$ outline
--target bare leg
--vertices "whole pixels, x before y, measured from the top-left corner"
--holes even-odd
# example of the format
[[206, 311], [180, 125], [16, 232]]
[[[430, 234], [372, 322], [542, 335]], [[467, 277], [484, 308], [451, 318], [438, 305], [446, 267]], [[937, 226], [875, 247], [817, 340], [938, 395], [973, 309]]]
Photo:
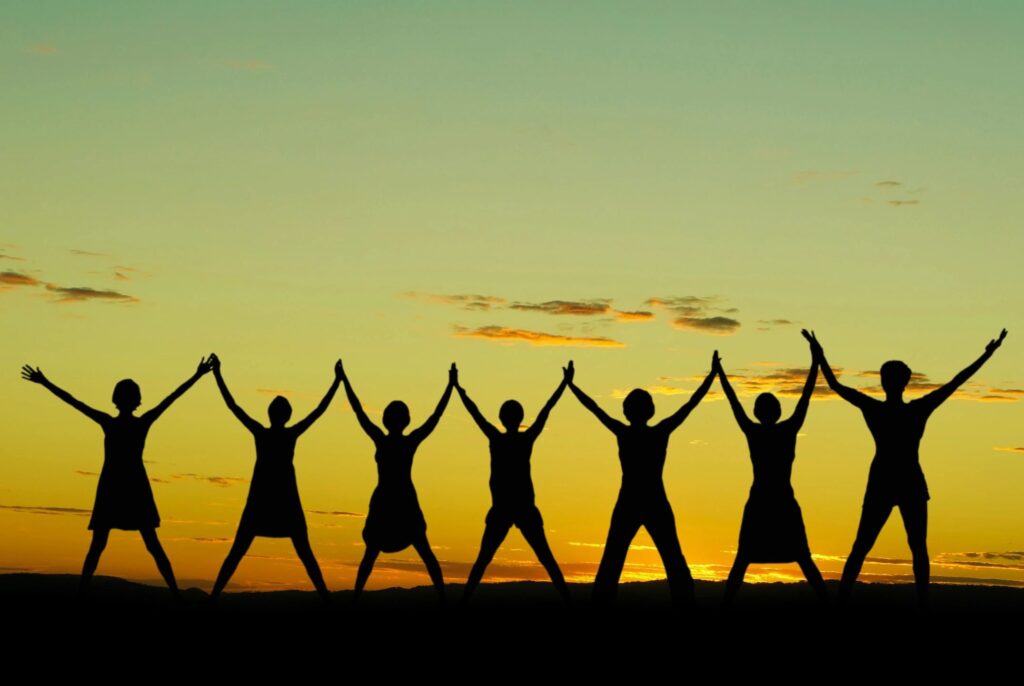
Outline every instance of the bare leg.
[[727, 580], [724, 601], [723, 601], [726, 608], [732, 607], [735, 598], [743, 582], [749, 563], [745, 556], [738, 553], [730, 572]]
[[694, 582], [679, 543], [674, 517], [670, 504], [666, 500], [654, 515], [644, 524], [657, 548], [664, 564], [674, 605], [678, 607], [691, 607], [695, 605], [694, 592]]
[[357, 576], [352, 598], [353, 605], [357, 601], [363, 590], [373, 568], [375, 562], [380, 553], [379, 549], [368, 546], [358, 569]]
[[853, 585], [860, 572], [865, 558], [870, 551], [889, 516], [892, 509], [892, 504], [876, 504], [865, 502], [856, 538], [851, 552], [845, 564], [840, 584], [838, 602], [841, 606], [848, 600]]
[[140, 530], [147, 551], [151, 554], [155, 561], [158, 569], [171, 591], [174, 598], [180, 598], [179, 592], [170, 561], [160, 543], [156, 532], [154, 528]]
[[236, 570], [238, 565], [251, 545], [255, 536], [247, 532], [239, 531], [231, 548], [220, 570], [210, 597], [214, 601], [223, 590]]
[[494, 555], [507, 535], [511, 525], [504, 521], [499, 524], [487, 523], [482, 538], [481, 547], [477, 558], [471, 570], [464, 589], [462, 601], [466, 603], [481, 580], [487, 567], [492, 560]]
[[592, 601], [595, 606], [609, 606], [613, 602], [630, 543], [635, 536], [640, 526], [639, 518], [629, 511], [634, 508], [617, 503], [613, 512], [607, 540], [594, 583], [592, 593]]
[[927, 608], [930, 571], [930, 563], [926, 541], [927, 531], [927, 501], [921, 500], [916, 502], [899, 504], [900, 510], [912, 555], [914, 576], [919, 601], [921, 608]]
[[292, 542], [298, 556], [305, 567], [306, 571], [322, 600], [327, 600], [331, 597], [327, 588], [319, 566], [311, 548], [308, 536], [305, 532], [303, 534], [291, 537]]
[[818, 597], [822, 604], [827, 604], [828, 600], [828, 595], [824, 580], [819, 570], [811, 557], [808, 556], [797, 561], [808, 582]]
[[413, 543], [414, 548], [422, 559], [427, 569], [429, 575], [438, 593], [442, 606], [445, 602], [444, 581], [442, 571], [438, 561], [431, 549], [425, 533], [418, 540]]
[[537, 557], [548, 573], [556, 589], [567, 604], [571, 604], [571, 596], [563, 575], [556, 561], [546, 538], [542, 524], [535, 526], [527, 526], [521, 529], [522, 534], [535, 553]]
[[79, 594], [84, 595], [96, 570], [100, 556], [107, 544], [109, 537], [110, 529], [95, 529], [93, 532], [93, 537], [84, 562], [80, 579]]

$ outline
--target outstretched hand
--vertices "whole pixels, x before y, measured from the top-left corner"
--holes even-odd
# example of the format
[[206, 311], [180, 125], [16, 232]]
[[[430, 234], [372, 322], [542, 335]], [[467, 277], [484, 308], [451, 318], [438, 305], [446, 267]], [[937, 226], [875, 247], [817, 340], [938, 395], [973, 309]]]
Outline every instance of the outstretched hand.
[[201, 358], [196, 370], [195, 377], [200, 377], [211, 371], [214, 367], [214, 360], [217, 358], [212, 353], [209, 357]]
[[345, 379], [345, 374], [341, 358], [335, 362], [334, 370], [336, 379], [341, 380]]
[[573, 360], [569, 360], [567, 367], [563, 367], [563, 379], [566, 384], [569, 385], [573, 384], [575, 371]]
[[1003, 328], [998, 338], [999, 339], [994, 339], [989, 342], [986, 346], [986, 352], [991, 354], [1000, 347], [1007, 334], [1007, 330]]
[[449, 370], [449, 384], [454, 387], [458, 387], [459, 384], [458, 379], [458, 370], [455, 363], [453, 362]]
[[221, 365], [220, 359], [215, 353], [211, 353], [207, 359], [210, 369], [216, 373], [219, 373]]
[[823, 349], [814, 332], [813, 331], [809, 332], [805, 329], [802, 329], [801, 332], [804, 338], [809, 342], [813, 356], [823, 356]]
[[21, 375], [23, 379], [36, 383], [42, 383], [46, 381], [45, 377], [40, 368], [34, 368], [26, 364], [21, 368]]

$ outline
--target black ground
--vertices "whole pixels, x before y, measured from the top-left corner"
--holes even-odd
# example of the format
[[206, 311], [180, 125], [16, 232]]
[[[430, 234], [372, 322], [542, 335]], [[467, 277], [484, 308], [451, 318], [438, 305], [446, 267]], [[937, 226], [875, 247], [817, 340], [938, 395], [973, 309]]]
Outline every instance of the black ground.
[[1024, 636], [1024, 590], [985, 586], [933, 585], [930, 611], [918, 611], [912, 585], [860, 584], [848, 609], [821, 609], [805, 584], [745, 584], [733, 612], [721, 610], [722, 582], [697, 582], [697, 610], [674, 612], [665, 582], [622, 584], [615, 611], [601, 613], [588, 606], [589, 585], [571, 585], [576, 606], [566, 610], [550, 584], [527, 582], [482, 585], [468, 608], [459, 607], [460, 585], [449, 586], [450, 605], [442, 610], [431, 587], [367, 592], [353, 608], [349, 591], [336, 592], [326, 607], [312, 591], [226, 593], [215, 607], [202, 590], [188, 589], [183, 604], [173, 603], [167, 589], [97, 576], [88, 600], [77, 598], [77, 578], [69, 575], [0, 574], [0, 592], [9, 633], [2, 644], [13, 663], [35, 665], [37, 676], [68, 676], [77, 673], [167, 676], [171, 672], [204, 678], [279, 674], [282, 668], [307, 677], [330, 669], [332, 681], [400, 673], [422, 679], [609, 678], [629, 679], [767, 677], [844, 681], [858, 674], [896, 680], [935, 676], [953, 678], [962, 670], [988, 677], [1020, 675], [1015, 656]]

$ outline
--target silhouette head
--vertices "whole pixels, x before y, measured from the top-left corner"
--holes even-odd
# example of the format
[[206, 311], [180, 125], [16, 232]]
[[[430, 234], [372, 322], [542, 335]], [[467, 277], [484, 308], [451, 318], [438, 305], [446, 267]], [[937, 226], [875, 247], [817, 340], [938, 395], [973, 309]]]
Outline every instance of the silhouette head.
[[502, 405], [499, 411], [499, 418], [502, 424], [509, 433], [515, 433], [522, 423], [524, 416], [524, 410], [520, 403], [514, 400], [507, 400]]
[[623, 402], [623, 411], [625, 416], [630, 423], [643, 425], [654, 416], [655, 410], [653, 399], [649, 392], [642, 389], [633, 389], [626, 397]]
[[396, 433], [400, 434], [410, 423], [410, 417], [408, 407], [404, 402], [396, 400], [388, 404], [383, 413], [382, 420], [385, 427], [389, 433]]
[[880, 369], [881, 383], [887, 395], [900, 395], [903, 391], [909, 382], [911, 377], [911, 370], [904, 362], [896, 360], [891, 360], [884, 363]]
[[771, 425], [777, 423], [781, 416], [781, 406], [777, 398], [771, 393], [760, 393], [755, 401], [754, 408], [754, 416], [764, 425]]
[[292, 407], [287, 399], [282, 396], [276, 396], [270, 403], [268, 409], [268, 414], [270, 421], [272, 427], [282, 427], [287, 423], [291, 416], [292, 412]]
[[130, 413], [136, 409], [141, 403], [141, 392], [137, 383], [130, 379], [125, 379], [118, 382], [115, 386], [112, 396], [112, 401], [119, 411]]

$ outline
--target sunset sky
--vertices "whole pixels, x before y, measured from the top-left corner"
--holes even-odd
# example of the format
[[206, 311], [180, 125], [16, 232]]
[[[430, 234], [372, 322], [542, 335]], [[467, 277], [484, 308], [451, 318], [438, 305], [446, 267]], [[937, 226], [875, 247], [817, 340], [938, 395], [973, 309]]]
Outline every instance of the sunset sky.
[[[661, 417], [687, 400], [718, 349], [748, 408], [761, 390], [776, 390], [790, 412], [810, 358], [799, 328], [814, 328], [844, 383], [873, 390], [882, 361], [902, 358], [920, 375], [907, 395], [914, 398], [971, 363], [1003, 326], [1010, 332], [1002, 349], [930, 422], [920, 452], [931, 495], [929, 537], [933, 579], [1024, 585], [1024, 230], [1024, 52], [1021, 3], [306, 3], [208, 2], [161, 3], [16, 2], [0, 8], [0, 361], [0, 572], [78, 573], [90, 539], [86, 526], [103, 457], [102, 430], [41, 388], [19, 379], [21, 364], [39, 365], [53, 382], [108, 413], [113, 384], [128, 376], [139, 382], [146, 410], [189, 376], [202, 355], [216, 351], [238, 403], [261, 421], [274, 394], [285, 394], [303, 417], [326, 391], [339, 356], [373, 419], [391, 399], [404, 399], [418, 424], [433, 409], [454, 360], [466, 388], [492, 422], [505, 398], [520, 399], [530, 422], [574, 359], [578, 384], [616, 417], [630, 388], [650, 389]], [[252, 472], [255, 446], [205, 377], [148, 434], [146, 464], [163, 521], [159, 533], [182, 585], [210, 586], [235, 532]], [[671, 440], [664, 476], [685, 554], [697, 578], [723, 579], [732, 563], [751, 474], [746, 444], [717, 385]], [[621, 479], [614, 437], [566, 393], [534, 449], [533, 478], [552, 548], [569, 581], [592, 581]], [[298, 445], [295, 464], [313, 546], [331, 589], [350, 589], [363, 548], [361, 529], [376, 476], [372, 447], [341, 395]], [[874, 446], [859, 411], [821, 389], [799, 439], [793, 481], [815, 557], [827, 577], [836, 578], [855, 533]], [[455, 396], [436, 431], [419, 451], [413, 471], [431, 542], [449, 581], [463, 581], [476, 554], [489, 502], [487, 443]], [[287, 539], [257, 539], [228, 589], [311, 588]], [[864, 568], [863, 580], [907, 580], [912, 575], [901, 520], [895, 512]], [[97, 572], [147, 581], [160, 580], [137, 532], [114, 532]], [[511, 532], [484, 581], [547, 578], [517, 531]], [[379, 558], [369, 588], [429, 582], [412, 548]], [[660, 558], [642, 531], [628, 557], [624, 580], [663, 578]], [[796, 564], [751, 566], [748, 581], [803, 579]]]

